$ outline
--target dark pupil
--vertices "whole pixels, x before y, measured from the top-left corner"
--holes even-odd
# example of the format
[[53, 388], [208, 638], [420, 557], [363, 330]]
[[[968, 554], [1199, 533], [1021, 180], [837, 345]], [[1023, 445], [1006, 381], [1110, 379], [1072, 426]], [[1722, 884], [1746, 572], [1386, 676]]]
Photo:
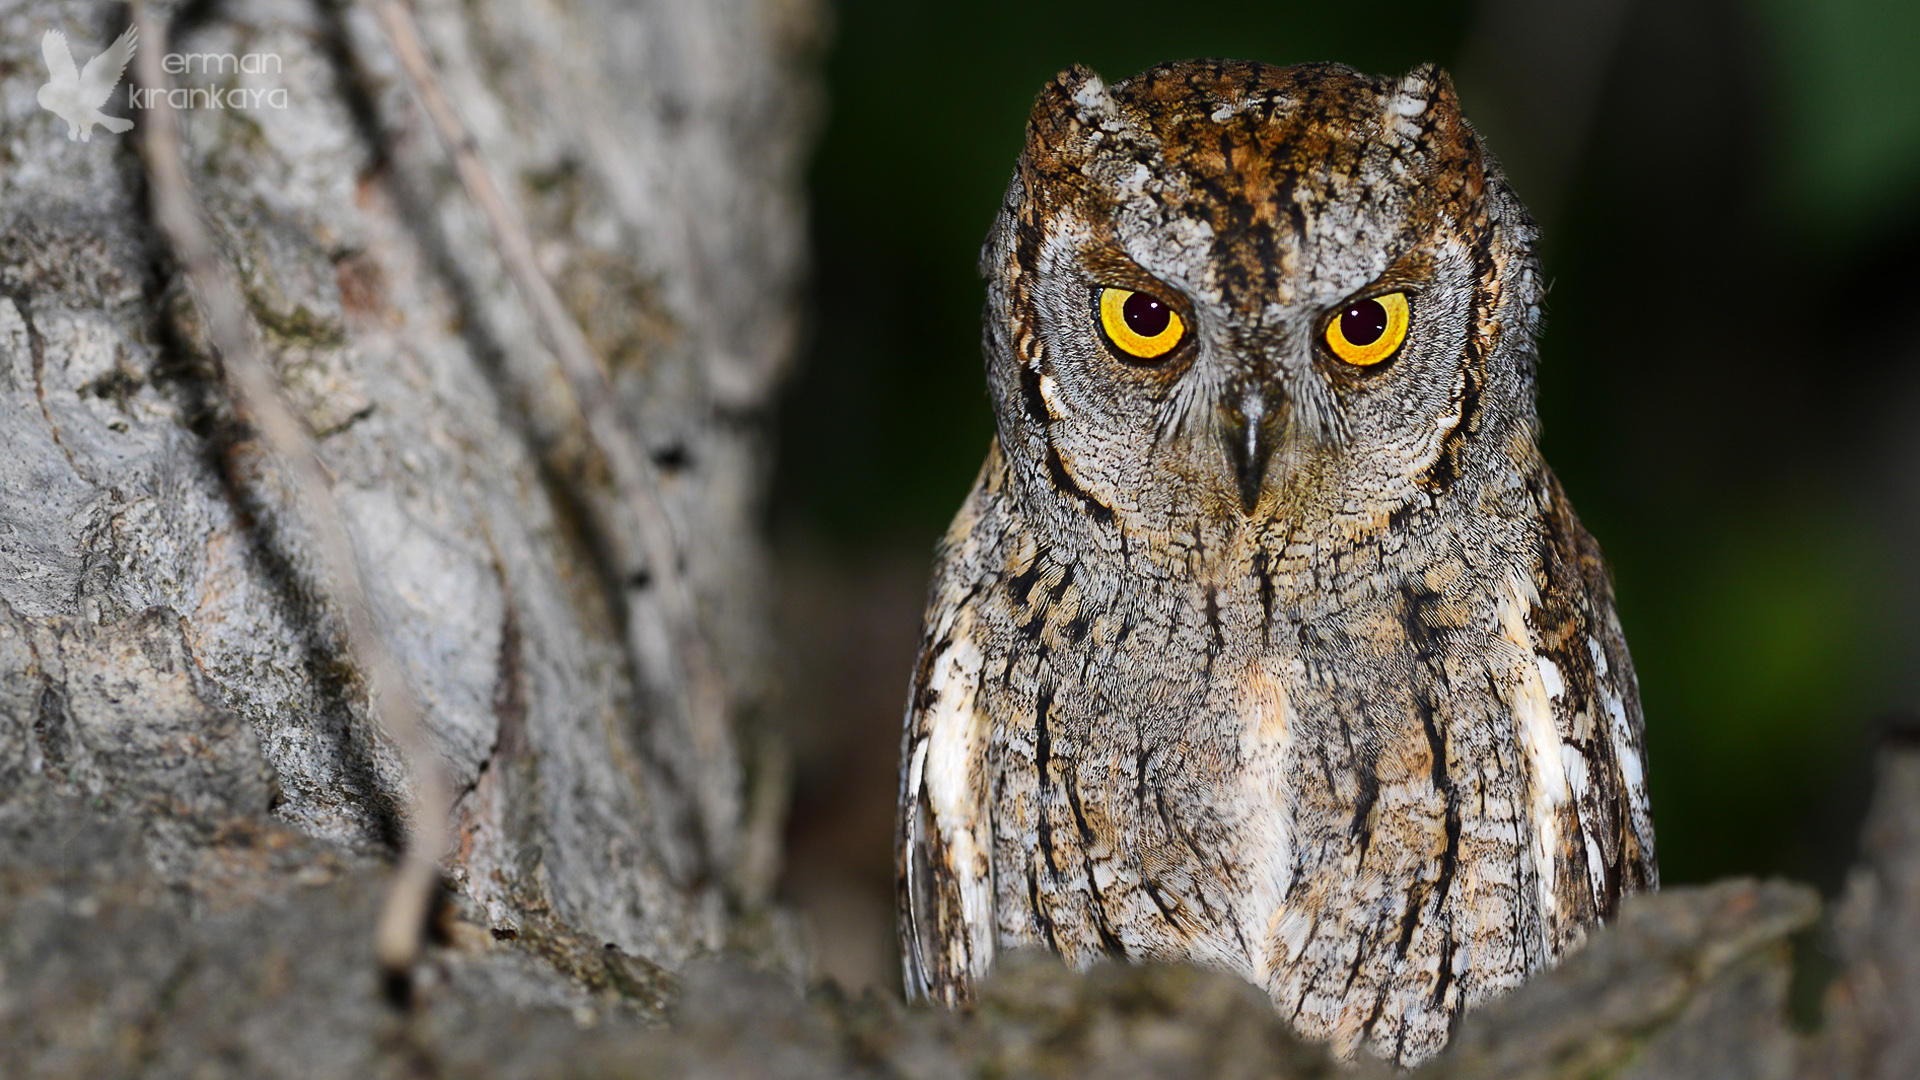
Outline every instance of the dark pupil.
[[1377, 341], [1386, 330], [1388, 323], [1388, 314], [1384, 306], [1376, 300], [1369, 299], [1353, 304], [1341, 316], [1340, 329], [1344, 338], [1351, 344], [1364, 347]]
[[1143, 293], [1135, 292], [1124, 302], [1123, 315], [1128, 326], [1134, 333], [1146, 338], [1152, 338], [1165, 331], [1170, 321], [1170, 313], [1166, 305], [1154, 298]]

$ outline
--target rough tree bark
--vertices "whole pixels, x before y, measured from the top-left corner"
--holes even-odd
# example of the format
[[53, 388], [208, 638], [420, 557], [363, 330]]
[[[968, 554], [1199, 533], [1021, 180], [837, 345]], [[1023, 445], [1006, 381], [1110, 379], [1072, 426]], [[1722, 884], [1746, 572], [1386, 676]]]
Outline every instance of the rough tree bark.
[[[585, 0], [569, 5], [423, 0], [415, 8], [447, 88], [534, 235], [541, 267], [612, 370], [618, 404], [649, 453], [734, 722], [718, 741], [699, 730], [650, 581], [607, 550], [607, 523], [620, 518], [601, 453], [367, 10], [338, 0], [155, 4], [178, 54], [275, 56], [268, 74], [180, 74], [180, 85], [285, 89], [285, 105], [185, 112], [190, 174], [282, 388], [317, 439], [389, 642], [399, 657], [456, 792], [435, 946], [405, 984], [384, 983], [372, 956], [374, 915], [410, 810], [409, 774], [382, 734], [283, 471], [228, 403], [206, 330], [159, 234], [131, 136], [68, 142], [61, 120], [33, 105], [44, 31], [64, 30], [81, 64], [127, 24], [118, 4], [0, 3], [0, 826], [0, 1076], [1114, 1075], [1325, 1076], [1335, 1069], [1318, 1049], [1297, 1044], [1257, 992], [1227, 977], [1176, 967], [1106, 968], [1078, 977], [1041, 958], [1013, 958], [971, 1018], [794, 990], [800, 950], [769, 902], [782, 793], [768, 703], [764, 563], [756, 519], [766, 477], [768, 403], [792, 350], [803, 249], [800, 171], [817, 109], [823, 13], [816, 0]], [[1847, 959], [1831, 1037], [1812, 1042], [1786, 1027], [1787, 937], [1816, 917], [1806, 889], [1738, 882], [1641, 900], [1565, 967], [1467, 1022], [1434, 1071], [1459, 1076], [1904, 1075], [1912, 1054], [1912, 933], [1918, 787], [1901, 757], [1842, 930]], [[696, 961], [730, 947], [747, 961]]]
[[[208, 75], [191, 63], [177, 85], [282, 88], [285, 106], [184, 111], [190, 171], [252, 314], [258, 345], [319, 442], [381, 616], [458, 794], [447, 872], [498, 934], [544, 918], [667, 967], [728, 940], [731, 910], [760, 906], [770, 882], [777, 793], [760, 760], [702, 748], [644, 584], [617, 580], [589, 525], [612, 496], [568, 394], [378, 31], [360, 7], [274, 2], [171, 7], [175, 53], [272, 57], [269, 73]], [[53, 114], [19, 106], [8, 113], [0, 207], [0, 389], [8, 451], [1, 463], [0, 604], [26, 628], [112, 626], [133, 618], [175, 625], [205, 703], [241, 718], [277, 782], [270, 815], [307, 836], [372, 856], [391, 850], [408, 804], [406, 771], [371, 721], [328, 588], [276, 466], [227, 406], [200, 322], [153, 228], [132, 135], [71, 143]], [[752, 724], [766, 695], [758, 514], [768, 400], [791, 353], [803, 246], [798, 180], [815, 101], [820, 12], [807, 2], [423, 6], [419, 13], [447, 86], [537, 238], [543, 267], [611, 367], [622, 404], [653, 457], [735, 714]], [[119, 6], [23, 3], [3, 15], [7, 102], [33, 102], [42, 32], [66, 31], [81, 63], [126, 25]], [[49, 682], [28, 771], [59, 771], [87, 747]]]

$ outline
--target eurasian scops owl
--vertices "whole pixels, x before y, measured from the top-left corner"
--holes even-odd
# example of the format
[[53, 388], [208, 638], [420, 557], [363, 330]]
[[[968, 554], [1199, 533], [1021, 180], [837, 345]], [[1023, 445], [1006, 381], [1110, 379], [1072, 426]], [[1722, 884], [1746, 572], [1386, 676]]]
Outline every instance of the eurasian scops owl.
[[1461, 1013], [1552, 964], [1628, 894], [1657, 883], [1637, 688], [1602, 557], [1536, 448], [1535, 365], [1542, 296], [1533, 225], [1435, 67], [1383, 81], [1340, 66], [1207, 61], [1167, 64], [1112, 86], [1076, 67], [1044, 88], [980, 264], [988, 283], [983, 351], [998, 431], [976, 483], [941, 545], [905, 724], [898, 846], [900, 933], [911, 996], [964, 1003], [999, 950], [1035, 944], [1082, 966], [1101, 958], [1193, 960], [1249, 978], [1302, 1033], [1411, 1065], [1439, 1051]]

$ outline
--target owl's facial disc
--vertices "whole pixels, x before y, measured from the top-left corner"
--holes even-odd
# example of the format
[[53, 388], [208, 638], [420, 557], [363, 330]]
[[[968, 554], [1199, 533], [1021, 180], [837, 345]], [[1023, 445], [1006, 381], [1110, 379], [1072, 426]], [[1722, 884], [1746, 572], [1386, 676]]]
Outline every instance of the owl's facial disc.
[[1370, 508], [1430, 501], [1462, 480], [1500, 469], [1514, 442], [1498, 418], [1531, 416], [1530, 344], [1538, 307], [1528, 228], [1484, 160], [1444, 77], [1430, 71], [1394, 83], [1327, 68], [1200, 67], [1160, 69], [1109, 88], [1088, 72], [1070, 73], [1044, 92], [981, 266], [989, 276], [989, 365], [1002, 444], [1036, 507], [1047, 506], [1062, 529], [1152, 529], [1224, 553], [1283, 524], [1287, 535], [1351, 536], [1378, 523]]

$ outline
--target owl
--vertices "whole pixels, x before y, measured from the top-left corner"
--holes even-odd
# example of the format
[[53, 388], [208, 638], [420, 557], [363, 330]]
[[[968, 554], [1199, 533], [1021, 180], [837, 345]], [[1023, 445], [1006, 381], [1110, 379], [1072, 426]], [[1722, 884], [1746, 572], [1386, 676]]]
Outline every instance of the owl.
[[1202, 61], [1167, 64], [1113, 85], [1074, 67], [1044, 88], [980, 263], [988, 285], [983, 349], [997, 432], [975, 484], [941, 544], [905, 722], [897, 850], [899, 929], [910, 996], [961, 1005], [1001, 950], [1041, 946], [1082, 967], [1102, 958], [1191, 961], [1244, 975], [1304, 1035], [1411, 1066], [1440, 1051], [1463, 1012], [1552, 965], [1630, 893], [1657, 885], [1638, 691], [1602, 557], [1536, 447], [1535, 370], [1543, 291], [1532, 223], [1434, 66], [1388, 81], [1336, 66]]

